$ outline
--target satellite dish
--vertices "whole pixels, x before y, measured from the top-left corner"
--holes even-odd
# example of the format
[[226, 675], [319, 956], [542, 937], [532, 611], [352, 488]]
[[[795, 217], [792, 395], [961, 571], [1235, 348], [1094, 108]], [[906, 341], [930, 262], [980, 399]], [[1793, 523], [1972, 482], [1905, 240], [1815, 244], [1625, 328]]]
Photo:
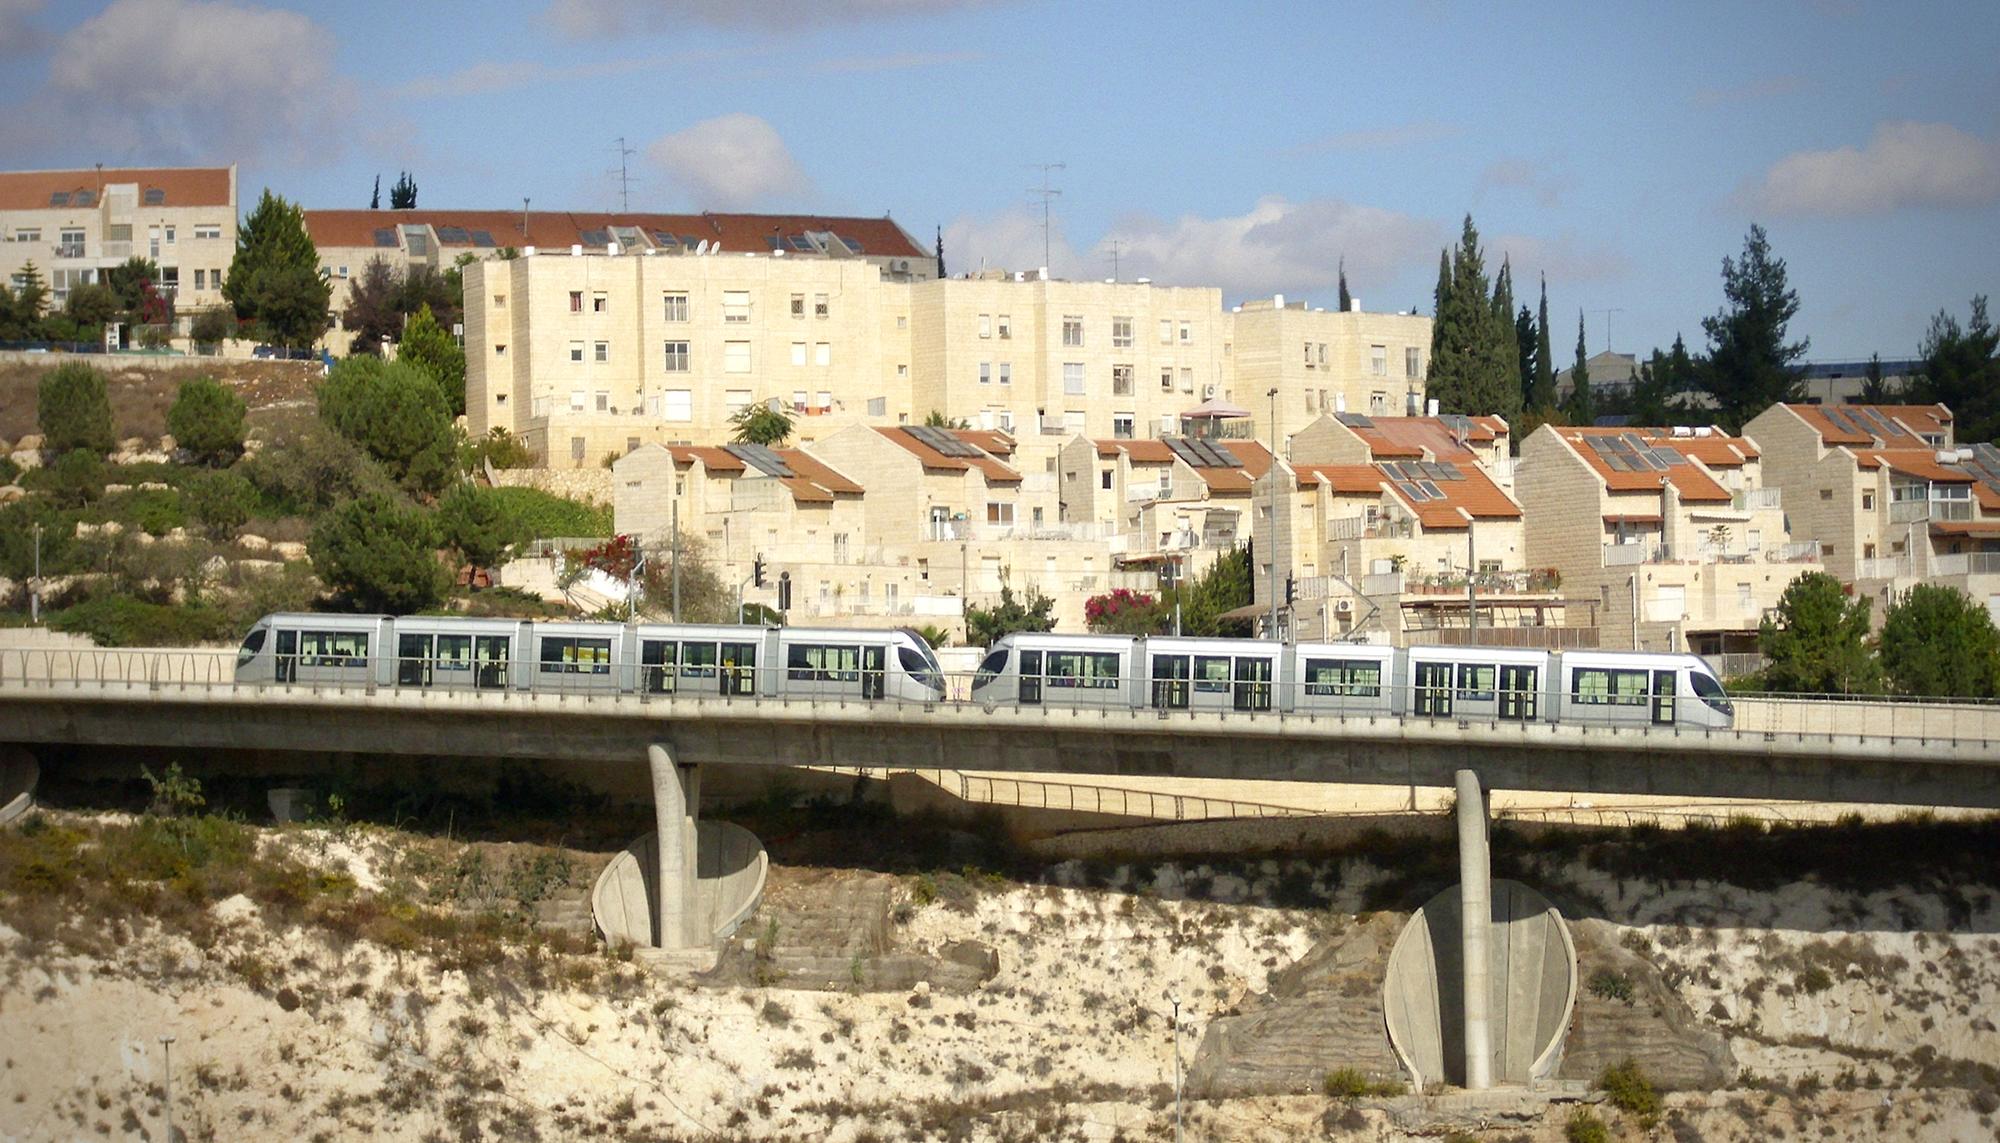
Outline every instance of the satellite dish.
[[710, 244], [708, 240], [704, 239], [698, 243], [695, 252], [697, 256], [705, 255], [709, 252]]

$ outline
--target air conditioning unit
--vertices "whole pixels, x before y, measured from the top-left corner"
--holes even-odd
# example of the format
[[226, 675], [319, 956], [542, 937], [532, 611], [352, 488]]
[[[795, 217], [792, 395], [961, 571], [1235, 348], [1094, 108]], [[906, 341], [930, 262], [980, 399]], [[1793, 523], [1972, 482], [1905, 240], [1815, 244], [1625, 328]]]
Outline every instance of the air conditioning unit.
[[888, 264], [892, 272], [899, 273], [909, 273], [911, 270], [911, 261], [908, 259], [895, 259]]
[[1203, 386], [1202, 390], [1204, 399], [1213, 399], [1216, 394], [1216, 385], [1213, 383], [1208, 383]]
[[1347, 614], [1353, 611], [1353, 600], [1345, 597], [1336, 602], [1334, 611], [1339, 614]]

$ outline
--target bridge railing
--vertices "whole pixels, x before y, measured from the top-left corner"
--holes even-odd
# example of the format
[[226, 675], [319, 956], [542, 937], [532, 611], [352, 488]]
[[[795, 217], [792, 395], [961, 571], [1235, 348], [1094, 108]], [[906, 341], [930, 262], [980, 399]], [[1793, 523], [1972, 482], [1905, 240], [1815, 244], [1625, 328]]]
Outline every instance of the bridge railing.
[[[389, 664], [386, 683], [374, 657], [298, 656], [290, 682], [238, 682], [236, 650], [227, 649], [0, 648], [0, 690], [190, 691], [231, 692], [276, 689], [314, 693], [478, 693], [495, 701], [529, 701], [535, 695], [594, 696], [638, 702], [747, 701], [867, 703], [878, 678], [858, 670], [731, 665], [725, 662], [653, 666], [589, 661], [398, 659]], [[1044, 679], [1040, 702], [974, 700], [971, 672], [946, 672], [941, 697], [924, 701], [900, 673], [879, 677], [888, 702], [928, 701], [944, 705], [1052, 710], [1131, 709], [1135, 702], [1143, 709], [1229, 716], [1415, 720], [1503, 726], [1550, 720], [1548, 693], [1437, 686], [1248, 680], [1134, 680], [1116, 677]], [[1872, 696], [1731, 695], [1727, 717], [1697, 696], [1597, 695], [1598, 701], [1563, 713], [1563, 720], [1621, 731], [1712, 730], [1746, 736], [2000, 743], [2000, 702]]]

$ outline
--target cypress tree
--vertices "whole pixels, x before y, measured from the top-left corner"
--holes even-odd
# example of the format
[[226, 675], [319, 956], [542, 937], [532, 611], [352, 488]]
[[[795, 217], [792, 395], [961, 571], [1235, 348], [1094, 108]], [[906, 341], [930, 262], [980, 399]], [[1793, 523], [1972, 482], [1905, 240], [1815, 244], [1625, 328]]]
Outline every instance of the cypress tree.
[[1338, 307], [1340, 312], [1348, 312], [1352, 307], [1352, 300], [1344, 268], [1344, 256], [1339, 260], [1338, 283]]
[[947, 277], [945, 257], [941, 226], [938, 226], [936, 234], [936, 275], [939, 280], [943, 280]]
[[380, 176], [378, 172], [374, 179], [374, 182], [370, 205], [370, 210], [380, 209]]
[[1536, 408], [1533, 389], [1537, 366], [1537, 340], [1535, 319], [1532, 312], [1526, 305], [1521, 305], [1514, 320], [1514, 334], [1520, 363], [1519, 380], [1521, 408], [1527, 410]]
[[1557, 400], [1550, 335], [1550, 321], [1545, 274], [1541, 280], [1541, 290], [1536, 331], [1535, 366], [1532, 407], [1538, 410], [1554, 410]]
[[1486, 348], [1500, 368], [1487, 381], [1485, 389], [1487, 396], [1485, 411], [1494, 412], [1512, 420], [1521, 407], [1521, 354], [1513, 322], [1514, 299], [1510, 258], [1503, 256], [1503, 263], [1495, 282], [1490, 319], [1487, 324]]
[[1573, 369], [1572, 390], [1568, 404], [1567, 415], [1572, 424], [1589, 425], [1594, 418], [1594, 405], [1590, 391], [1590, 383], [1586, 357], [1587, 353], [1584, 314], [1580, 309], [1578, 335]]

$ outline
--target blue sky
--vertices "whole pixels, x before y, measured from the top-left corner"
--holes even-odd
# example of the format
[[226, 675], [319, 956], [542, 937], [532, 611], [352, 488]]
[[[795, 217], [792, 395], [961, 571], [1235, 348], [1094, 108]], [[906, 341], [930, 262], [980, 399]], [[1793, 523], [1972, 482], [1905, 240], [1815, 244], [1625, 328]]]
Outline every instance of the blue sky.
[[264, 185], [313, 207], [365, 206], [374, 175], [413, 171], [423, 206], [604, 209], [617, 206], [617, 137], [629, 144], [633, 209], [786, 209], [893, 216], [923, 241], [943, 226], [952, 270], [1042, 262], [1036, 164], [1056, 162], [1052, 262], [1067, 277], [1119, 275], [1222, 287], [1228, 302], [1278, 292], [1328, 303], [1341, 256], [1354, 293], [1371, 309], [1429, 308], [1438, 255], [1468, 211], [1525, 290], [1547, 272], [1558, 357], [1568, 360], [1578, 311], [1589, 314], [1590, 349], [1612, 348], [1644, 351], [1682, 332], [1700, 349], [1700, 318], [1721, 306], [1719, 263], [1762, 221], [1804, 302], [1794, 333], [1811, 335], [1813, 358], [1914, 353], [1932, 313], [1995, 289], [2000, 251], [2000, 22], [1991, 4], [1780, 3], [1571, 6], [985, 3], [956, 0], [536, 0], [459, 4], [0, 0], [0, 150], [6, 167], [239, 162], [246, 208]]

